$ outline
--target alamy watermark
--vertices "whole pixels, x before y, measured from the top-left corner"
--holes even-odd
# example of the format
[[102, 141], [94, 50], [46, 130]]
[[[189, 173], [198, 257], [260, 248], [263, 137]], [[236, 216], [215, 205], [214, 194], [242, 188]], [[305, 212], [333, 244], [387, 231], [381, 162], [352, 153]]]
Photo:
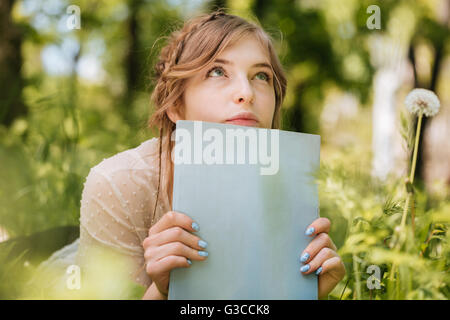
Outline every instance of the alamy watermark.
[[371, 6], [367, 7], [366, 13], [371, 14], [368, 18], [366, 22], [366, 25], [369, 30], [377, 29], [381, 29], [381, 11], [379, 6], [375, 5], [369, 5]]
[[[279, 134], [278, 130], [264, 129], [252, 127], [231, 129], [232, 128], [225, 128], [225, 137], [222, 131], [216, 128], [210, 128], [203, 130], [202, 123], [195, 120], [193, 138], [189, 130], [182, 128], [177, 128], [173, 133], [171, 139], [176, 141], [176, 145], [172, 152], [172, 161], [176, 164], [204, 164], [209, 165], [220, 164], [260, 164], [260, 175], [276, 175], [279, 169]], [[270, 131], [270, 139], [267, 137]], [[246, 156], [248, 149], [248, 160]], [[208, 143], [203, 146], [203, 142]]]
[[66, 22], [67, 28], [70, 30], [77, 29], [81, 29], [81, 11], [79, 6], [75, 5], [71, 5], [67, 7], [66, 12], [69, 16]]
[[375, 289], [380, 289], [381, 287], [381, 271], [379, 266], [375, 265], [371, 265], [367, 267], [366, 272], [372, 275], [367, 279], [367, 285], [368, 289], [372, 290]]
[[67, 277], [66, 284], [67, 289], [72, 290], [79, 290], [81, 287], [81, 270], [79, 266], [77, 265], [69, 265], [67, 269], [66, 270], [66, 274], [70, 275]]

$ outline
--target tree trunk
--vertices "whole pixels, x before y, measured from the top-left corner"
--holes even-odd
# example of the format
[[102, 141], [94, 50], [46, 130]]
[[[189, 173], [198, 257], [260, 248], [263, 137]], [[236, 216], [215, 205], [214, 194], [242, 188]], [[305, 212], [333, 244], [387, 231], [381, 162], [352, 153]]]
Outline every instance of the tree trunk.
[[372, 162], [372, 174], [377, 177], [383, 180], [394, 170], [395, 164], [395, 155], [394, 151], [396, 147], [395, 140], [396, 121], [395, 96], [401, 81], [398, 71], [394, 68], [385, 67], [378, 70], [374, 78], [373, 91], [374, 89], [374, 98], [372, 116], [373, 131], [372, 140], [373, 157]]
[[22, 42], [22, 35], [18, 26], [12, 21], [11, 12], [14, 4], [14, 0], [2, 0], [0, 3], [0, 80], [1, 87], [0, 94], [0, 123], [9, 127], [17, 117], [26, 115], [28, 110], [22, 99], [22, 91], [24, 84], [21, 74], [22, 62], [21, 48]]
[[[422, 181], [424, 181], [425, 175], [425, 147], [424, 143], [425, 131], [429, 126], [429, 122], [431, 122], [427, 117], [423, 117], [422, 121], [421, 134], [419, 140], [419, 147], [417, 161], [417, 168], [416, 172], [418, 178]], [[437, 80], [439, 76], [440, 71], [443, 57], [443, 42], [436, 44], [434, 58], [434, 62], [432, 70], [431, 79], [429, 86], [429, 90], [435, 92], [436, 90]], [[415, 127], [417, 122], [417, 117], [415, 120]]]
[[[434, 43], [434, 61], [432, 70], [430, 83], [427, 85], [419, 83], [417, 73], [415, 61], [414, 48], [414, 43], [411, 44], [409, 51], [409, 58], [414, 70], [414, 88], [425, 88], [435, 92], [441, 68], [443, 57], [444, 59], [444, 44], [442, 39], [440, 42]], [[422, 183], [425, 178], [425, 147], [424, 142], [425, 132], [429, 126], [429, 121], [427, 117], [423, 117], [422, 122], [421, 130], [421, 134], [419, 140], [419, 146], [417, 158], [416, 169], [416, 176]], [[417, 117], [415, 117], [414, 122], [414, 129], [417, 125]]]
[[139, 58], [138, 20], [137, 16], [140, 8], [142, 5], [142, 0], [129, 0], [129, 17], [126, 23], [128, 42], [126, 53], [124, 59], [126, 82], [126, 91], [124, 97], [123, 108], [122, 113], [125, 119], [129, 120], [129, 113], [133, 100], [135, 91], [138, 90], [140, 77], [140, 56]]
[[210, 10], [216, 10], [222, 8], [226, 8], [228, 9], [227, 5], [227, 1], [225, 0], [215, 0], [211, 1], [209, 5], [208, 5]]

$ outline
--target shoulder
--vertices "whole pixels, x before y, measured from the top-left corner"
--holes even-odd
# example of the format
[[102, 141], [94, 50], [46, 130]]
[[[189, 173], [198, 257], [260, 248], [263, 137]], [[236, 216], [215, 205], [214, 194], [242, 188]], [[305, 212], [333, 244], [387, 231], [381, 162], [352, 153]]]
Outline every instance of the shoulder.
[[[87, 176], [85, 181], [81, 199], [81, 211], [84, 216], [88, 210], [91, 215], [98, 214], [104, 214], [117, 217], [117, 220], [121, 220], [125, 221], [131, 218], [135, 218], [140, 221], [142, 216], [146, 216], [155, 201], [156, 190], [158, 185], [158, 178], [159, 166], [157, 149], [159, 138], [152, 138], [142, 143], [137, 147], [123, 151], [103, 160], [92, 168]], [[144, 227], [141, 222], [139, 227]]]
[[159, 138], [154, 137], [143, 142], [138, 146], [118, 153], [108, 158], [106, 158], [90, 169], [90, 173], [93, 172], [103, 175], [111, 176], [114, 174], [119, 174], [122, 172], [141, 171], [156, 172], [158, 163], [156, 162], [158, 155], [158, 150]]
[[84, 185], [81, 197], [80, 224], [92, 237], [105, 244], [129, 251], [140, 255], [142, 250], [140, 244], [147, 235], [151, 220], [151, 213], [156, 201], [156, 193], [158, 182], [158, 162], [154, 160], [158, 158], [158, 138], [153, 138], [142, 143], [137, 147], [123, 151], [103, 160], [91, 168]]

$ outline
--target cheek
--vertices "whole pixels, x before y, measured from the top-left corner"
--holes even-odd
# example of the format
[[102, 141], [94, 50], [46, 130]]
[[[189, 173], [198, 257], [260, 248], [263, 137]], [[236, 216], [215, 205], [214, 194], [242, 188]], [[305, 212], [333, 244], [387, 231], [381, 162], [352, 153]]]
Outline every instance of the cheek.
[[263, 93], [261, 93], [261, 99], [260, 110], [258, 110], [262, 120], [263, 120], [263, 126], [266, 128], [271, 128], [272, 124], [272, 122], [275, 112], [275, 96], [274, 92], [272, 93], [267, 91], [267, 90]]
[[205, 88], [198, 88], [194, 90], [186, 91], [185, 105], [186, 109], [186, 120], [193, 120], [208, 121], [213, 122], [220, 118], [221, 112], [224, 108], [220, 104], [221, 101], [225, 101], [219, 95], [221, 93], [211, 95], [211, 89]]

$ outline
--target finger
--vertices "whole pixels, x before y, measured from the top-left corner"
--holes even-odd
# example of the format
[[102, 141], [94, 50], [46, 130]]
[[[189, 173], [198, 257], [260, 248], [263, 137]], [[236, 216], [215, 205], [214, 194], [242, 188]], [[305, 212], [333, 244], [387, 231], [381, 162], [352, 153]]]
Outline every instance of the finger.
[[331, 225], [331, 221], [327, 218], [322, 217], [313, 221], [307, 228], [305, 232], [306, 235], [311, 236], [316, 235], [323, 232], [328, 233], [330, 229]]
[[154, 262], [150, 262], [146, 264], [146, 271], [150, 278], [154, 279], [155, 275], [157, 275], [168, 272], [174, 268], [183, 267], [187, 268], [191, 266], [186, 257], [178, 256], [168, 256]]
[[161, 219], [153, 226], [149, 229], [149, 235], [156, 234], [171, 227], [178, 226], [192, 232], [195, 232], [199, 230], [198, 225], [194, 220], [185, 214], [174, 211], [169, 211], [163, 215]]
[[324, 262], [329, 259], [338, 256], [338, 254], [333, 250], [327, 247], [323, 247], [319, 252], [308, 264], [303, 265], [300, 269], [300, 271], [304, 274], [309, 274], [317, 271], [319, 267], [321, 267]]
[[149, 248], [144, 254], [146, 261], [157, 261], [171, 255], [185, 257], [194, 260], [202, 261], [206, 259], [208, 255], [207, 251], [201, 250], [196, 250], [191, 248], [180, 242], [172, 242], [153, 248]]
[[322, 248], [327, 247], [335, 251], [337, 251], [337, 249], [333, 242], [327, 233], [320, 233], [311, 241], [302, 253], [300, 257], [300, 260], [302, 263], [306, 263], [315, 257], [316, 255]]
[[333, 270], [337, 271], [338, 277], [339, 275], [339, 282], [344, 277], [346, 272], [345, 270], [345, 266], [342, 261], [342, 260], [339, 256], [335, 256], [323, 262], [321, 266], [322, 268], [320, 275], [322, 275]]
[[207, 243], [199, 237], [188, 232], [184, 229], [180, 227], [176, 226], [165, 230], [157, 234], [152, 235], [148, 237], [144, 240], [143, 245], [144, 249], [146, 249], [151, 245], [155, 246], [159, 246], [167, 243], [179, 241], [190, 247], [194, 249], [201, 250], [205, 249], [207, 247]]

